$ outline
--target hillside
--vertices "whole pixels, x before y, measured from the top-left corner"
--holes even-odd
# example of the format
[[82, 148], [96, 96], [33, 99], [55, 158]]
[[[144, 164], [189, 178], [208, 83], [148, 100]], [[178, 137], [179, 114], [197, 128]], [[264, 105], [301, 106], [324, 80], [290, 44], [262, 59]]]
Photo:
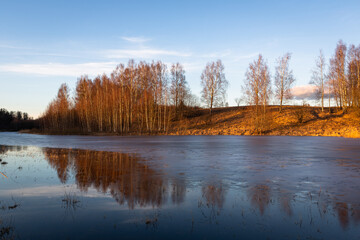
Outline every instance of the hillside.
[[253, 120], [251, 107], [235, 107], [221, 108], [213, 110], [212, 116], [209, 115], [209, 111], [204, 109], [198, 110], [188, 111], [185, 115], [184, 119], [173, 122], [169, 135], [279, 135], [302, 136], [336, 136], [360, 138], [360, 114], [359, 110], [349, 110], [345, 112], [336, 108], [331, 108], [331, 115], [328, 108], [322, 112], [320, 107], [312, 107], [286, 106], [280, 114], [277, 106], [271, 106], [268, 111], [266, 123], [262, 132], [256, 131]]

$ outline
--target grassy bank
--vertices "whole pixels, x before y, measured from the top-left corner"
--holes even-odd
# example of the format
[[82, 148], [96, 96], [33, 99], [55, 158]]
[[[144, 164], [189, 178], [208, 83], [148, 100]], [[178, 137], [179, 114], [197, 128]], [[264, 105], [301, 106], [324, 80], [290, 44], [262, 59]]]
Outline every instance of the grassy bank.
[[331, 114], [328, 108], [322, 112], [320, 107], [311, 107], [287, 106], [279, 113], [279, 106], [271, 106], [268, 110], [263, 128], [260, 132], [256, 128], [253, 113], [253, 108], [249, 107], [232, 107], [215, 109], [211, 117], [206, 110], [199, 110], [198, 116], [188, 117], [183, 120], [174, 122], [172, 126], [172, 130], [168, 134], [175, 135], [278, 135], [301, 136], [335, 136], [360, 138], [360, 114], [358, 109], [350, 109], [345, 112], [336, 108], [330, 108]]

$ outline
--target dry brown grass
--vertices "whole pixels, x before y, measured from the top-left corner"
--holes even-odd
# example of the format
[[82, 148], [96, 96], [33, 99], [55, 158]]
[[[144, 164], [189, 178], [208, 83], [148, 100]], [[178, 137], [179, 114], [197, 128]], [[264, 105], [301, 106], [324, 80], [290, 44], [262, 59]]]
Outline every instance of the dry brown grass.
[[169, 135], [263, 135], [280, 135], [303, 136], [336, 136], [360, 138], [360, 115], [357, 110], [351, 109], [346, 112], [335, 108], [332, 109], [333, 114], [329, 114], [327, 108], [323, 113], [319, 107], [286, 106], [280, 114], [278, 110], [278, 106], [272, 106], [268, 108], [265, 122], [262, 131], [258, 131], [255, 126], [252, 107], [238, 107], [220, 108], [214, 110], [212, 116], [209, 115], [208, 110], [200, 109], [197, 113], [180, 120], [173, 122]]

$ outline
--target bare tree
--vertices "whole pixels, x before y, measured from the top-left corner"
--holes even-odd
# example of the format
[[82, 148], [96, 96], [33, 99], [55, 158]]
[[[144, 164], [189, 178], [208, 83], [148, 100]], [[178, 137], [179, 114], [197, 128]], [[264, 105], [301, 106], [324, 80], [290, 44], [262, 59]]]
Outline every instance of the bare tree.
[[199, 107], [200, 105], [199, 97], [197, 95], [190, 93], [189, 93], [185, 100], [185, 104], [186, 106], [195, 107]]
[[349, 90], [351, 106], [354, 106], [359, 107], [360, 105], [360, 45], [356, 48], [355, 45], [350, 45], [348, 52], [348, 61], [347, 76], [349, 83]]
[[322, 50], [320, 50], [320, 53], [317, 59], [316, 60], [316, 66], [314, 70], [312, 72], [312, 78], [310, 82], [310, 84], [312, 84], [316, 86], [317, 92], [317, 97], [321, 99], [321, 103], [322, 111], [324, 111], [324, 102], [325, 86], [326, 78], [325, 69], [326, 67], [325, 58], [323, 54]]
[[69, 87], [64, 83], [59, 88], [57, 97], [55, 101], [58, 106], [58, 116], [60, 127], [63, 131], [70, 126], [71, 120], [70, 111], [69, 111], [72, 105], [69, 94]]
[[291, 89], [295, 81], [295, 79], [293, 75], [292, 70], [289, 70], [289, 62], [291, 58], [291, 54], [290, 53], [286, 53], [283, 57], [277, 59], [277, 64], [278, 64], [275, 69], [275, 92], [276, 96], [280, 102], [280, 113], [282, 110], [282, 106], [284, 101], [292, 98]]
[[189, 93], [189, 89], [188, 84], [186, 80], [185, 73], [185, 71], [180, 63], [177, 63], [172, 65], [170, 73], [171, 73], [171, 81], [170, 92], [172, 101], [175, 107], [176, 111], [179, 111], [179, 107], [184, 105], [185, 104], [185, 100], [187, 96]]
[[218, 106], [225, 102], [226, 95], [226, 91], [228, 86], [228, 82], [225, 77], [224, 69], [224, 65], [222, 64], [221, 60], [217, 60], [216, 62], [212, 62], [208, 63], [202, 73], [201, 77], [202, 95], [202, 99], [210, 109], [210, 113], [211, 115], [213, 106]]
[[[249, 64], [249, 67], [246, 72], [246, 76], [244, 88], [246, 97], [249, 104], [255, 107], [254, 115], [255, 113], [255, 128], [261, 131], [263, 127], [265, 118], [266, 111], [266, 107], [268, 104], [271, 93], [271, 81], [270, 76], [269, 69], [261, 54], [260, 53], [257, 60]], [[262, 110], [260, 109], [262, 104]]]
[[76, 89], [75, 104], [76, 111], [77, 111], [80, 118], [80, 122], [82, 123], [82, 128], [86, 128], [87, 132], [91, 132], [91, 109], [93, 109], [91, 101], [91, 86], [92, 82], [86, 75], [80, 77], [77, 83]]
[[330, 82], [332, 86], [332, 92], [334, 96], [336, 102], [339, 107], [344, 108], [348, 107], [348, 86], [347, 77], [345, 73], [346, 67], [346, 45], [340, 40], [337, 45], [334, 56], [330, 60], [330, 65], [329, 72]]
[[239, 107], [242, 101], [242, 99], [240, 98], [235, 98], [235, 101], [238, 107]]

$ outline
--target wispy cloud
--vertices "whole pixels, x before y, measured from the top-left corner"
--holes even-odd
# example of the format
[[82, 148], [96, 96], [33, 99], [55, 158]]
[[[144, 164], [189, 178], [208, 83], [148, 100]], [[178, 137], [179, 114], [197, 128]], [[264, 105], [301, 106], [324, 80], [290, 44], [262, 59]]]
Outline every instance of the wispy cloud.
[[124, 37], [120, 37], [124, 40], [131, 43], [142, 43], [150, 41], [152, 39], [141, 37], [130, 37], [122, 36]]
[[104, 57], [114, 59], [126, 59], [133, 58], [138, 59], [136, 58], [144, 59], [153, 58], [157, 58], [165, 56], [187, 57], [191, 56], [191, 53], [182, 52], [170, 50], [154, 49], [148, 48], [145, 48], [141, 49], [119, 49], [107, 50], [103, 51], [103, 53]]
[[10, 72], [28, 74], [50, 75], [53, 76], [80, 76], [84, 74], [88, 75], [93, 76], [103, 73], [109, 73], [116, 67], [117, 62], [91, 62], [93, 63], [69, 64], [58, 63], [36, 64], [10, 64], [0, 65], [0, 72]]

